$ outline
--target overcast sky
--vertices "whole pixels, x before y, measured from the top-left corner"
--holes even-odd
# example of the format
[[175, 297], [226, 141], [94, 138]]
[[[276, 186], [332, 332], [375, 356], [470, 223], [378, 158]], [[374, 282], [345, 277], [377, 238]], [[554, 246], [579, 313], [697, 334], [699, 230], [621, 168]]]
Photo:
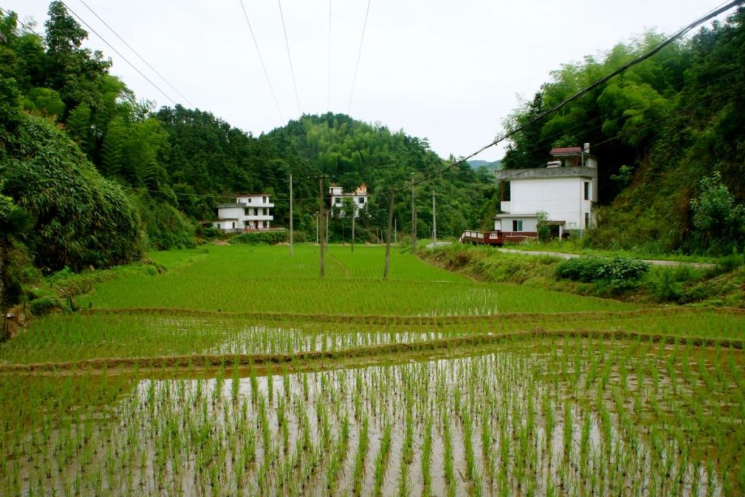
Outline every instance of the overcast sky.
[[[529, 99], [555, 68], [590, 54], [596, 55], [651, 28], [669, 34], [721, 4], [721, 0], [587, 0], [569, 1], [547, 0], [370, 0], [370, 9], [354, 97], [348, 107], [368, 0], [331, 0], [331, 71], [328, 79], [329, 29], [329, 0], [281, 0], [301, 107], [296, 102], [277, 0], [243, 0], [281, 110], [276, 107], [238, 0], [83, 0], [196, 107], [208, 111], [257, 136], [305, 113], [343, 112], [366, 122], [375, 122], [427, 139], [440, 156], [465, 156], [489, 142], [502, 130], [501, 121], [524, 99]], [[116, 38], [80, 0], [65, 0], [68, 6], [175, 101], [190, 106]], [[91, 32], [86, 46], [103, 51], [114, 63], [112, 70], [142, 99], [154, 100], [158, 106], [173, 104]], [[39, 33], [47, 16], [48, 0], [0, 0], [2, 8], [17, 11], [21, 20], [35, 19]], [[477, 158], [492, 160], [502, 158], [503, 148], [491, 148]]]

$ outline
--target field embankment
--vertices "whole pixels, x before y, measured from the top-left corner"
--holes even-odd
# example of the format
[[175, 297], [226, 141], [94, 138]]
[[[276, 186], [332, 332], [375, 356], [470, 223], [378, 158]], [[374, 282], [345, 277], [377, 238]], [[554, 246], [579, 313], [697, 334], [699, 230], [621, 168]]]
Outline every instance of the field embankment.
[[[625, 257], [616, 258], [592, 256], [570, 258], [574, 262], [545, 254], [539, 255], [500, 251], [487, 247], [454, 246], [420, 251], [418, 256], [432, 265], [488, 283], [504, 283], [575, 294], [608, 298], [644, 304], [674, 303], [679, 304], [700, 304], [716, 306], [745, 307], [745, 266], [741, 265], [740, 259], [723, 259], [720, 263], [703, 266], [684, 264], [673, 266], [658, 266]], [[604, 263], [614, 266], [602, 274], [592, 274]], [[571, 264], [575, 266], [577, 277], [571, 277], [575, 271], [561, 271]], [[630, 265], [637, 268], [634, 274], [623, 273]]]

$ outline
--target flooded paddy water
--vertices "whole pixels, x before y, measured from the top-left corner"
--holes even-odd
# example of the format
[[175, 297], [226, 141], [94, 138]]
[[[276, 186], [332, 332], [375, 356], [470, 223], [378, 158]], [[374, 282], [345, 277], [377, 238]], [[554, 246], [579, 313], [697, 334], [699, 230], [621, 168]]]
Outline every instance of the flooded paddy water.
[[[737, 495], [745, 489], [745, 376], [742, 350], [661, 343], [557, 337], [452, 349], [437, 356], [386, 357], [374, 365], [312, 363], [297, 373], [293, 364], [270, 367], [234, 367], [230, 364], [208, 370], [185, 368], [154, 374], [103, 372], [45, 378], [44, 391], [32, 393], [34, 417], [5, 415], [0, 468], [0, 495], [691, 495]], [[339, 338], [370, 345], [392, 340], [431, 340], [435, 336], [417, 334], [376, 338]], [[297, 342], [290, 350], [331, 347], [330, 343]], [[246, 339], [220, 344], [215, 352], [235, 351]], [[14, 392], [5, 382], [0, 394], [4, 400]], [[41, 388], [26, 375], [25, 389]], [[332, 346], [344, 350], [345, 342]]]

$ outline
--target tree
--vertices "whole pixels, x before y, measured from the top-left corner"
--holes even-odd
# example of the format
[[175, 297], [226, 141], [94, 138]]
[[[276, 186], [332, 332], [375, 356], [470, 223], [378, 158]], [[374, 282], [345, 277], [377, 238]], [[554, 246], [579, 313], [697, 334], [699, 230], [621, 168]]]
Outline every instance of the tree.
[[698, 197], [691, 200], [691, 206], [693, 213], [693, 224], [704, 247], [709, 248], [719, 253], [725, 253], [732, 249], [737, 249], [745, 236], [745, 204], [735, 205], [735, 199], [727, 187], [722, 182], [720, 172], [715, 172], [712, 176], [703, 178], [700, 182], [701, 191]]

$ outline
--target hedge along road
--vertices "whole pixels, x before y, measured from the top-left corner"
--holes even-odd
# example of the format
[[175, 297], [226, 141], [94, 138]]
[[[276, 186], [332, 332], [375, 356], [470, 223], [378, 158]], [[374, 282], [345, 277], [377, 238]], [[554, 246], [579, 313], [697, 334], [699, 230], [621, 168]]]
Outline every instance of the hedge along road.
[[[573, 259], [583, 257], [590, 257], [585, 255], [550, 251], [532, 251], [511, 249], [501, 248], [496, 249], [501, 252], [515, 254], [520, 254], [536, 256], [547, 256], [565, 259]], [[700, 269], [705, 269], [714, 268], [716, 265], [712, 263], [701, 263], [678, 261], [663, 260], [641, 259], [642, 261], [651, 265], [660, 266], [688, 266]], [[601, 256], [596, 257], [605, 258]]]

